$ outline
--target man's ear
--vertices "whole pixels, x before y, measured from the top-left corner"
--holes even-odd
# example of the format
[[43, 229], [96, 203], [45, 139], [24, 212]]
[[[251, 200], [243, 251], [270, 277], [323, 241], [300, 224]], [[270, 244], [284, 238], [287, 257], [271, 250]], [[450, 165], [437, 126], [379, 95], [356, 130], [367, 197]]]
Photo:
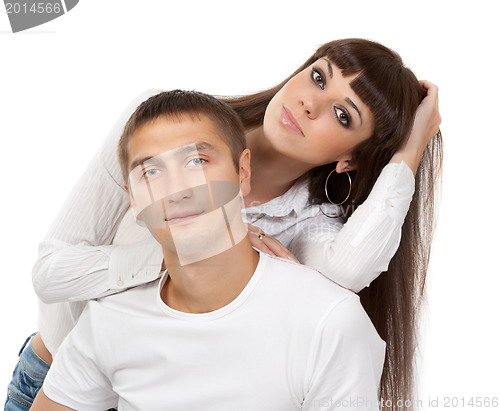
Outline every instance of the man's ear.
[[124, 188], [128, 195], [130, 202], [131, 207], [135, 210], [135, 207], [136, 205], [134, 200], [127, 185], [125, 184], [124, 183]]
[[245, 149], [242, 153], [240, 157], [239, 164], [239, 171], [240, 187], [242, 195], [245, 196], [249, 194], [251, 190], [250, 179], [251, 181], [251, 172], [250, 161], [251, 155], [249, 149]]
[[357, 167], [356, 162], [351, 158], [344, 158], [346, 159], [342, 159], [337, 162], [336, 169], [337, 173], [342, 173], [346, 171], [352, 171], [356, 169]]
[[135, 219], [139, 221], [143, 221], [142, 218], [139, 217], [136, 211], [136, 204], [132, 195], [127, 185], [125, 184], [124, 183], [124, 188], [126, 191], [129, 197], [131, 207], [133, 210]]

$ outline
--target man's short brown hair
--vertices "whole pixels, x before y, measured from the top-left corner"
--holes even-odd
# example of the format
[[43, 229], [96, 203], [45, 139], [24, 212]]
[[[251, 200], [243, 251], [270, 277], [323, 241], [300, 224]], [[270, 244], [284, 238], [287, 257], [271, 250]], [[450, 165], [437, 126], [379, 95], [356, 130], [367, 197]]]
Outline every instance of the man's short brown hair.
[[196, 116], [205, 115], [211, 120], [220, 134], [220, 138], [224, 141], [230, 150], [236, 170], [239, 171], [239, 159], [241, 154], [246, 147], [246, 140], [241, 122], [235, 111], [226, 104], [212, 96], [200, 92], [176, 90], [159, 93], [151, 97], [139, 105], [127, 122], [125, 126], [118, 145], [118, 155], [124, 181], [127, 182], [129, 172], [128, 167], [129, 158], [128, 151], [128, 142], [137, 129], [151, 121], [163, 116], [179, 119], [184, 113]]

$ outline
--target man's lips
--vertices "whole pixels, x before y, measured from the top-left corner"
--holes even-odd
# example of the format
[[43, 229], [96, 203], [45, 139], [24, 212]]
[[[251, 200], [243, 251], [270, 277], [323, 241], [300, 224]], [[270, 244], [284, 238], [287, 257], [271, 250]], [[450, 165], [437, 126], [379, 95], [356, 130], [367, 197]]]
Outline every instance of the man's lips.
[[300, 126], [295, 118], [291, 112], [290, 112], [284, 105], [281, 112], [281, 117], [280, 119], [282, 124], [289, 129], [303, 136], [304, 136], [304, 134]]
[[193, 219], [205, 213], [203, 212], [205, 211], [189, 211], [191, 212], [175, 213], [169, 216], [167, 212], [167, 217], [166, 221], [167, 221], [169, 225], [176, 225], [188, 222]]

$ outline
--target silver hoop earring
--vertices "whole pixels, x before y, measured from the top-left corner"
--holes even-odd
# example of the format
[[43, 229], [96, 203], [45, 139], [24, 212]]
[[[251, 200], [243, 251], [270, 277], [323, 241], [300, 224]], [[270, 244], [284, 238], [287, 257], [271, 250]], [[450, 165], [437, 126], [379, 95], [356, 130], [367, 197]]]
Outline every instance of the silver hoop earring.
[[350, 195], [352, 186], [352, 181], [350, 176], [346, 170], [345, 172], [348, 178], [350, 186], [349, 187], [349, 191], [346, 198], [341, 202], [340, 203], [336, 203], [332, 202], [328, 194], [327, 186], [328, 182], [329, 179], [332, 173], [336, 171], [336, 169], [333, 169], [329, 174], [325, 182], [325, 193], [327, 198], [331, 204], [336, 205], [340, 205], [346, 202], [348, 199]]

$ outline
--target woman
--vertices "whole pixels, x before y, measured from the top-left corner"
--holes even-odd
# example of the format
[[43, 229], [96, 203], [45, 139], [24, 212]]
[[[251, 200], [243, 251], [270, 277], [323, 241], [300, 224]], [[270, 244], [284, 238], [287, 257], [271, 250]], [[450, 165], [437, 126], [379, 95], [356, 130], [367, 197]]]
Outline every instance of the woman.
[[[437, 89], [429, 83], [422, 83], [429, 93], [418, 107], [425, 93], [411, 72], [404, 68], [398, 56], [381, 45], [363, 40], [341, 40], [324, 45], [292, 76], [273, 89], [253, 95], [226, 100], [242, 117], [252, 155], [252, 192], [245, 200], [249, 220], [261, 229], [250, 227], [254, 243], [264, 250], [292, 258], [272, 236], [276, 236], [298, 256], [301, 261], [323, 270], [327, 276], [356, 291], [367, 285], [386, 268], [397, 246], [400, 230], [411, 196], [393, 189], [401, 174], [417, 173], [415, 195], [403, 230], [402, 245], [387, 273], [361, 293], [362, 300], [381, 336], [388, 344], [387, 360], [381, 387], [381, 397], [385, 399], [409, 398], [411, 386], [411, 363], [414, 347], [416, 303], [424, 281], [428, 255], [427, 231], [422, 231], [420, 212], [431, 216], [433, 207], [423, 208], [422, 199], [432, 200], [433, 186], [421, 187], [422, 177], [433, 177], [440, 167], [440, 138], [433, 140], [419, 169], [420, 159], [429, 140], [438, 130]], [[109, 246], [128, 206], [116, 157], [116, 145], [124, 123], [137, 104], [133, 104], [118, 122], [100, 153], [74, 191], [40, 248], [40, 256], [34, 271], [34, 283], [40, 296], [47, 301], [74, 301], [42, 307], [40, 328], [44, 342], [37, 334], [32, 343], [35, 352], [48, 364], [61, 341], [77, 320], [86, 299], [98, 297], [157, 278], [161, 261], [148, 239], [138, 245]], [[349, 190], [349, 178], [344, 182], [335, 174], [329, 175], [334, 167], [339, 172], [350, 171], [353, 183]], [[365, 262], [352, 273], [344, 276], [345, 268], [361, 257]], [[292, 201], [292, 208], [284, 210], [276, 204], [280, 201]], [[365, 201], [379, 176], [374, 198]], [[134, 236], [121, 226], [119, 237]], [[396, 202], [394, 217], [387, 202]], [[21, 395], [13, 384], [11, 398]], [[335, 205], [325, 205], [330, 199], [332, 203], [343, 203], [343, 209]], [[342, 214], [350, 219], [342, 229]], [[122, 272], [132, 272], [131, 278], [121, 278]], [[424, 187], [429, 189], [430, 197], [422, 197]], [[419, 111], [413, 130], [410, 134], [417, 107]], [[380, 172], [390, 162], [389, 171]], [[413, 251], [409, 252], [408, 243], [412, 243]], [[350, 189], [350, 196], [343, 200]]]
[[[275, 151], [276, 159], [299, 159], [305, 163], [316, 161], [316, 166], [324, 155], [324, 163], [334, 158], [327, 148], [337, 150], [337, 163], [311, 168], [306, 172], [311, 203], [323, 203], [330, 200], [325, 190], [325, 183], [334, 166], [338, 172], [356, 169], [353, 184], [349, 187], [350, 179], [337, 179], [330, 190], [335, 193], [350, 193], [343, 205], [347, 217], [354, 216], [353, 211], [365, 201], [386, 163], [405, 161], [415, 174], [415, 191], [402, 231], [401, 243], [386, 273], [360, 292], [361, 301], [380, 335], [387, 343], [386, 360], [381, 384], [380, 397], [393, 403], [412, 399], [414, 357], [418, 312], [424, 289], [435, 217], [434, 201], [435, 185], [440, 176], [442, 159], [442, 142], [438, 127], [441, 119], [437, 111], [429, 114], [425, 99], [437, 99], [437, 88], [425, 81], [421, 85], [429, 91], [422, 104], [422, 91], [413, 73], [404, 67], [398, 55], [379, 44], [359, 39], [346, 39], [325, 44], [291, 76], [276, 87], [257, 94], [228, 101], [240, 115], [246, 128], [251, 130], [247, 136], [250, 149], [254, 155], [259, 152], [259, 138], [264, 139], [260, 145]], [[361, 129], [367, 118], [364, 111], [356, 118], [356, 110], [346, 102], [332, 104], [336, 119], [345, 127], [354, 127], [354, 132], [347, 136], [337, 135], [338, 144], [327, 143], [323, 139], [315, 146], [313, 141], [308, 147], [298, 145], [293, 154], [272, 124], [272, 114], [280, 104], [299, 104], [311, 119], [319, 117], [322, 103], [320, 93], [312, 93], [300, 83], [308, 77], [323, 91], [327, 89], [329, 77], [337, 79], [340, 73], [374, 118], [370, 137]], [[364, 283], [363, 271], [354, 259], [349, 262], [354, 269], [338, 263], [335, 259], [346, 250], [343, 246], [337, 247], [337, 255], [329, 260], [325, 255], [327, 245], [308, 239], [309, 245], [299, 260], [318, 269], [335, 281], [355, 291], [359, 291], [375, 277]], [[336, 244], [349, 227], [352, 217], [335, 238]], [[342, 145], [342, 137], [356, 139], [354, 145]], [[347, 278], [338, 270], [340, 266], [350, 274]], [[346, 194], [340, 194], [337, 201], [342, 202]], [[251, 170], [260, 169], [256, 161]], [[264, 193], [271, 188], [260, 185]], [[344, 113], [347, 106], [354, 114]], [[416, 114], [412, 134], [407, 141]], [[437, 138], [425, 143], [437, 132]], [[296, 163], [293, 169], [302, 171]], [[259, 195], [253, 190], [253, 199]], [[427, 122], [420, 122], [421, 118], [427, 118]], [[371, 241], [377, 241], [375, 234]]]

